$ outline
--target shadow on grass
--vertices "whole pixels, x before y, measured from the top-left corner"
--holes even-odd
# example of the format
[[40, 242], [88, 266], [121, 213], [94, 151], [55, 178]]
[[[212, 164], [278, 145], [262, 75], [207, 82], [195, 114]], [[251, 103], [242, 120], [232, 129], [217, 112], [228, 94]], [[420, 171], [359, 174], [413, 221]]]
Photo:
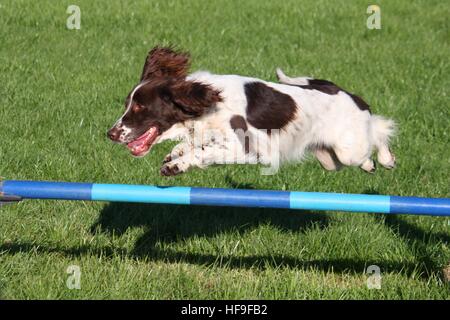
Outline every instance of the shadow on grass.
[[[243, 257], [230, 255], [194, 254], [169, 250], [162, 250], [155, 248], [151, 248], [144, 256], [152, 261], [160, 261], [168, 263], [186, 263], [224, 268], [237, 269], [245, 269], [256, 268], [260, 270], [287, 267], [292, 269], [305, 270], [318, 270], [342, 273], [353, 273], [362, 274], [369, 265], [380, 263], [377, 261], [351, 259], [337, 259], [309, 260], [307, 261], [283, 255], [267, 255], [247, 256]], [[0, 245], [0, 252], [3, 254], [15, 254], [21, 252], [50, 253], [58, 253], [73, 258], [77, 258], [88, 255], [101, 256], [104, 258], [120, 255], [130, 255], [124, 250], [110, 247], [96, 248], [87, 245], [69, 248], [38, 245], [23, 242], [21, 243], [7, 243]], [[417, 266], [413, 263], [401, 263], [393, 261], [384, 263], [383, 267], [386, 272], [393, 272], [406, 274], [407, 276], [417, 273]]]
[[109, 203], [101, 212], [98, 220], [91, 228], [92, 233], [105, 232], [118, 235], [122, 234], [130, 228], [143, 227], [148, 231], [136, 241], [134, 254], [141, 256], [151, 252], [157, 242], [169, 243], [196, 236], [203, 237], [209, 237], [226, 232], [243, 232], [254, 229], [262, 224], [269, 224], [283, 230], [287, 230], [300, 233], [314, 224], [322, 228], [328, 224], [328, 217], [323, 214], [307, 212], [295, 212], [285, 209], [251, 208], [218, 207], [147, 204]]
[[[417, 261], [417, 269], [421, 271], [424, 278], [429, 278], [438, 271], [442, 271], [445, 265], [441, 265], [438, 261], [431, 258], [430, 248], [440, 247], [440, 244], [444, 243], [448, 245], [450, 242], [450, 236], [442, 232], [427, 232], [413, 224], [408, 222], [399, 216], [389, 215], [384, 218], [384, 224], [407, 243], [410, 248], [414, 250]], [[447, 261], [443, 263], [449, 263], [450, 261]]]
[[[443, 232], [428, 232], [407, 221], [398, 215], [380, 215], [376, 214], [376, 219], [390, 229], [400, 238], [404, 239], [410, 248], [414, 250], [417, 261], [416, 265], [416, 269], [421, 273], [423, 278], [429, 278], [438, 271], [442, 271], [445, 266], [441, 265], [438, 261], [432, 259], [428, 248], [440, 247], [438, 246], [442, 243], [449, 245], [450, 241], [450, 235]], [[366, 194], [374, 194], [379, 195], [379, 191], [372, 189], [368, 189], [363, 192]], [[443, 263], [450, 263], [450, 260]]]
[[[252, 208], [205, 207], [111, 203], [104, 207], [97, 222], [92, 226], [92, 232], [103, 232], [121, 234], [134, 227], [144, 227], [148, 230], [136, 242], [134, 248], [130, 251], [114, 247], [97, 247], [89, 245], [72, 247], [54, 247], [24, 242], [14, 243], [5, 243], [0, 245], [0, 254], [14, 254], [20, 252], [57, 253], [72, 257], [78, 257], [89, 255], [105, 257], [122, 256], [171, 263], [186, 263], [224, 268], [238, 268], [243, 269], [254, 268], [261, 269], [285, 267], [303, 270], [312, 269], [342, 273], [351, 272], [361, 274], [370, 265], [375, 264], [379, 265], [381, 261], [371, 261], [363, 259], [342, 259], [304, 260], [286, 255], [260, 255], [246, 256], [191, 253], [169, 249], [162, 249], [155, 243], [160, 242], [168, 243], [194, 236], [213, 236], [218, 233], [235, 230], [242, 231], [252, 229], [263, 223], [269, 223], [282, 229], [297, 232], [303, 232], [314, 223], [323, 229], [328, 223], [327, 216], [309, 212], [294, 212], [287, 210], [276, 210]], [[448, 242], [450, 237], [446, 234], [430, 234], [396, 216], [388, 216], [383, 220], [377, 215], [383, 223], [407, 241], [418, 254], [419, 263], [392, 261], [383, 261], [383, 272], [403, 273], [407, 276], [420, 274], [426, 280], [437, 273], [441, 266], [431, 259], [426, 247], [435, 245], [440, 242]]]
[[[450, 244], [450, 236], [442, 232], [427, 232], [402, 218], [402, 216], [396, 215], [382, 215], [376, 214], [375, 217], [378, 221], [382, 223], [400, 238], [404, 239], [409, 247], [416, 253], [415, 255], [418, 262], [415, 265], [416, 270], [421, 274], [423, 278], [429, 278], [437, 272], [442, 271], [443, 266], [438, 263], [437, 261], [432, 259], [428, 248], [439, 246], [441, 243]], [[366, 194], [374, 194], [379, 195], [379, 191], [372, 189], [368, 189], [363, 192]], [[445, 263], [450, 263], [449, 261]]]
[[[133, 255], [151, 257], [156, 243], [176, 241], [196, 236], [209, 237], [225, 232], [243, 232], [254, 229], [262, 224], [269, 224], [283, 230], [287, 230], [295, 232], [300, 232], [314, 225], [324, 228], [328, 223], [328, 217], [323, 214], [305, 211], [301, 212], [295, 212], [286, 209], [220, 207], [173, 205], [116, 203], [109, 203], [101, 212], [98, 220], [92, 227], [92, 232], [107, 232], [117, 234], [121, 234], [131, 227], [143, 227], [148, 231], [137, 240], [134, 248]], [[245, 183], [241, 184], [234, 181], [227, 175], [224, 180], [231, 188], [254, 189], [253, 185]]]

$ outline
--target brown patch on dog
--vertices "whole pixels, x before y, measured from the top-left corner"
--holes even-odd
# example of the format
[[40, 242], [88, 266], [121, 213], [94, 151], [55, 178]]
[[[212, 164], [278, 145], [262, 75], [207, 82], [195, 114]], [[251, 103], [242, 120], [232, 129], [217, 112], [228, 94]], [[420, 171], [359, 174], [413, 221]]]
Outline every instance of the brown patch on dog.
[[370, 108], [368, 104], [360, 97], [349, 92], [341, 88], [332, 82], [327, 80], [319, 79], [308, 79], [308, 85], [295, 85], [307, 90], [317, 90], [326, 94], [331, 95], [336, 95], [341, 91], [349, 95], [355, 103], [360, 110], [364, 111], [366, 110], [370, 112]]
[[244, 118], [245, 117], [243, 117], [239, 115], [234, 115], [230, 120], [230, 124], [232, 129], [235, 130], [240, 129], [244, 131], [245, 133], [248, 129], [247, 124]]
[[250, 151], [250, 137], [248, 134], [244, 134], [248, 131], [247, 121], [246, 123], [245, 118], [239, 115], [234, 115], [230, 120], [230, 125], [231, 127], [236, 133], [240, 142], [244, 148], [245, 153], [248, 154]]
[[152, 77], [186, 78], [189, 67], [189, 54], [184, 52], [175, 51], [173, 48], [167, 47], [161, 47], [157, 46], [150, 51], [146, 59], [141, 77], [141, 81]]
[[342, 91], [342, 89], [333, 83], [329, 81], [320, 79], [311, 79], [309, 80], [308, 81], [309, 85], [299, 85], [304, 89], [317, 90], [330, 95], [334, 95], [338, 93], [340, 91]]
[[207, 109], [217, 103], [222, 101], [221, 92], [213, 88], [209, 85], [193, 81], [179, 81], [170, 86], [170, 91], [174, 102], [183, 109], [185, 113], [195, 117], [201, 116]]
[[353, 100], [360, 110], [364, 111], [366, 110], [370, 112], [368, 113], [371, 113], [369, 105], [360, 97], [356, 95], [350, 93], [346, 91], [345, 91]]
[[276, 90], [260, 82], [252, 82], [244, 85], [244, 88], [247, 99], [247, 107], [246, 111], [247, 115], [247, 121], [256, 128], [261, 129], [281, 129], [294, 119], [297, 107], [292, 97]]

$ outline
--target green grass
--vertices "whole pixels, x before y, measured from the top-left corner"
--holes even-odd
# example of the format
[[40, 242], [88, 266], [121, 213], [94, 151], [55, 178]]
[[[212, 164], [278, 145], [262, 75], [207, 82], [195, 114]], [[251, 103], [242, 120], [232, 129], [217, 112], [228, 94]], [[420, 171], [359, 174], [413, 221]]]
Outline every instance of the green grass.
[[[22, 179], [170, 185], [385, 194], [450, 197], [449, 74], [449, 25], [450, 5], [444, 1], [379, 1], [382, 15], [382, 30], [367, 30], [366, 25], [368, 1], [199, 1], [124, 2], [120, 1], [0, 1], [0, 176], [12, 179]], [[119, 204], [60, 201], [25, 201], [17, 205], [0, 208], [0, 297], [8, 299], [23, 298], [130, 298], [169, 299], [174, 298], [361, 299], [450, 299], [450, 290], [440, 272], [450, 261], [450, 220], [446, 218], [321, 212]], [[107, 141], [105, 133], [121, 113], [125, 96], [138, 80], [146, 53], [153, 45], [170, 43], [189, 50], [194, 58], [192, 69], [208, 69], [216, 73], [237, 73], [275, 81], [275, 66], [283, 67], [288, 75], [309, 75], [332, 80], [350, 91], [362, 93], [375, 112], [396, 119], [400, 131], [392, 145], [399, 165], [393, 172], [379, 168], [374, 176], [355, 168], [347, 168], [339, 172], [325, 172], [315, 160], [287, 166], [274, 176], [261, 176], [259, 166], [217, 166], [166, 179], [159, 175], [160, 162], [173, 143], [158, 145], [145, 159], [133, 159], [126, 150]], [[377, 264], [382, 272], [382, 290], [369, 290], [366, 285], [366, 266]], [[81, 30], [66, 30], [66, 8], [71, 3], [81, 7]], [[78, 265], [81, 269], [81, 290], [69, 290], [66, 286], [68, 265]]]

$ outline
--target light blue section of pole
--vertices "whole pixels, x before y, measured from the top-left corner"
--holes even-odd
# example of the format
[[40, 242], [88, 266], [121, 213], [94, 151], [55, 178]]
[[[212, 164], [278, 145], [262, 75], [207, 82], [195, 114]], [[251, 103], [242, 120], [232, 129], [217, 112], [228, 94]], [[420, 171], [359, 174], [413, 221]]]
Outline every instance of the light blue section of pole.
[[167, 187], [149, 186], [135, 185], [113, 184], [93, 184], [92, 189], [92, 200], [102, 201], [125, 202], [157, 203], [176, 204], [190, 204], [190, 187]]
[[348, 194], [331, 193], [309, 192], [291, 192], [290, 199], [290, 209], [323, 210], [349, 211], [358, 212], [389, 213], [390, 211], [390, 197], [381, 195], [370, 195]]

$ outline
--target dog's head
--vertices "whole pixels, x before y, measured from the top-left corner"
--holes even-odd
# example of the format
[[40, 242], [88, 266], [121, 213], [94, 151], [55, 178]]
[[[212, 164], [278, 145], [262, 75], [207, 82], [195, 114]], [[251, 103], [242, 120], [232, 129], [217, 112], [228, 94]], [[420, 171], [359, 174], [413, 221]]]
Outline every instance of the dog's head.
[[139, 84], [133, 88], [126, 98], [124, 113], [108, 132], [108, 137], [115, 142], [127, 145], [134, 156], [143, 156], [147, 154], [162, 134], [176, 124], [202, 116], [210, 107], [221, 100], [220, 92], [205, 84], [186, 79], [189, 62], [188, 54], [176, 52], [169, 48], [156, 47], [150, 51], [147, 57]]

